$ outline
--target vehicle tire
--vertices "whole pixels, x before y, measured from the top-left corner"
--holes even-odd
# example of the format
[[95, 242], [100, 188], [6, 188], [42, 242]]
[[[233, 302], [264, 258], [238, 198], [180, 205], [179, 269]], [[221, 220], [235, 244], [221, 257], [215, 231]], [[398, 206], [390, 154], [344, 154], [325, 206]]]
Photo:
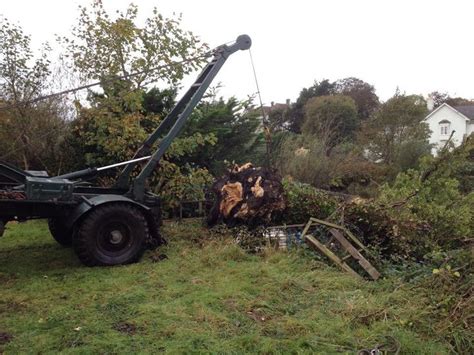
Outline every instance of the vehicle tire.
[[65, 247], [69, 247], [72, 246], [72, 236], [73, 232], [72, 228], [66, 227], [58, 218], [52, 218], [48, 220], [48, 224], [50, 232], [54, 239], [61, 245]]
[[6, 222], [5, 222], [2, 220], [0, 220], [0, 237], [3, 236], [3, 235], [5, 231]]
[[142, 212], [136, 207], [132, 205], [120, 203], [113, 203], [96, 207], [85, 216], [76, 227], [73, 237], [73, 246], [76, 253], [82, 263], [88, 266], [108, 266], [133, 263], [139, 260], [143, 254], [149, 234], [146, 220]]

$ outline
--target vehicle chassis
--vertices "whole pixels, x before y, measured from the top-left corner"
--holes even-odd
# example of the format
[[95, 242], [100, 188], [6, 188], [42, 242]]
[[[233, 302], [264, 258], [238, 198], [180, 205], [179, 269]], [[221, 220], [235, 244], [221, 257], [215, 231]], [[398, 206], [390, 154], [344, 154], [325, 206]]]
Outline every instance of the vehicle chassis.
[[[50, 178], [43, 172], [22, 170], [5, 162], [0, 162], [0, 237], [3, 233], [6, 224], [11, 221], [24, 221], [34, 219], [48, 219], [51, 233], [58, 242], [65, 246], [73, 246], [80, 260], [88, 266], [125, 264], [137, 261], [147, 247], [156, 247], [164, 242], [159, 233], [159, 227], [161, 222], [160, 197], [150, 191], [146, 186], [147, 179], [152, 175], [164, 154], [181, 130], [195, 107], [203, 97], [204, 93], [229, 56], [239, 50], [249, 49], [251, 45], [250, 37], [241, 34], [232, 45], [223, 45], [216, 48], [211, 59], [193, 84], [166, 117], [155, 131], [151, 133], [131, 160], [99, 168], [90, 168]], [[113, 187], [98, 187], [85, 183], [89, 179], [96, 176], [100, 171], [114, 168], [124, 166]], [[132, 173], [137, 170], [138, 174], [132, 178]], [[145, 163], [139, 170], [139, 162]], [[166, 134], [165, 127], [171, 127]]]

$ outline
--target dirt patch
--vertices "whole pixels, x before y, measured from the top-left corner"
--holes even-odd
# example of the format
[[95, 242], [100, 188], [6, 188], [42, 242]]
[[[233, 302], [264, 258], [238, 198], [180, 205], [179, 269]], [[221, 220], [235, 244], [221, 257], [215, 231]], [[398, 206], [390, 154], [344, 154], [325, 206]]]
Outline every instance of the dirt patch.
[[386, 322], [388, 318], [388, 311], [385, 309], [381, 309], [383, 310], [379, 310], [366, 314], [358, 315], [350, 320], [350, 323], [358, 324], [366, 326], [368, 326], [375, 322], [380, 321], [384, 321]]
[[265, 313], [261, 308], [257, 308], [246, 312], [249, 317], [255, 321], [261, 323], [270, 320], [270, 316], [266, 314]]
[[25, 303], [21, 303], [14, 301], [1, 301], [0, 299], [0, 314], [5, 313], [14, 313], [23, 311], [27, 308]]
[[13, 282], [18, 279], [18, 276], [14, 275], [16, 274], [9, 273], [11, 274], [4, 273], [0, 273], [0, 284], [4, 285], [4, 284]]
[[6, 332], [1, 332], [0, 330], [0, 345], [2, 345], [6, 344], [12, 340], [14, 338], [13, 335]]
[[238, 310], [238, 304], [237, 300], [233, 299], [234, 298], [230, 298], [225, 300], [224, 299], [223, 303], [226, 309], [230, 311], [234, 311]]
[[152, 262], [154, 263], [162, 261], [168, 259], [167, 255], [159, 253], [155, 253], [149, 257]]
[[128, 335], [134, 335], [137, 331], [138, 329], [136, 325], [132, 323], [126, 322], [120, 322], [116, 324], [113, 327], [115, 330]]

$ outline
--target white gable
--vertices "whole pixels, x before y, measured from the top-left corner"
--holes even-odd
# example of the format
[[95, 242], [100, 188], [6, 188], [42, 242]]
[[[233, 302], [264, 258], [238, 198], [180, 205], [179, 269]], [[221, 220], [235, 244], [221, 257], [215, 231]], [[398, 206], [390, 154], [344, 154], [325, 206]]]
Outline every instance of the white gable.
[[431, 131], [430, 143], [434, 144], [436, 150], [442, 147], [449, 138], [453, 130], [455, 131], [453, 135], [452, 142], [457, 146], [461, 144], [463, 140], [472, 130], [472, 124], [470, 124], [470, 119], [447, 104], [443, 104], [427, 116], [425, 120], [428, 124]]

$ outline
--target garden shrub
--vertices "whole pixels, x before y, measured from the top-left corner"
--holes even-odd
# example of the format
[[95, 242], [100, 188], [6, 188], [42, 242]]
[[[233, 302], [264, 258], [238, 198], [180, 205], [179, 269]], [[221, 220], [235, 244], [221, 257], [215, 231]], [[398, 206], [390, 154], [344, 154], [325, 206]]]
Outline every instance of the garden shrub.
[[287, 201], [287, 208], [281, 221], [288, 224], [306, 223], [310, 217], [325, 219], [335, 211], [337, 204], [337, 199], [307, 184], [296, 182], [291, 179], [284, 179], [283, 184]]

